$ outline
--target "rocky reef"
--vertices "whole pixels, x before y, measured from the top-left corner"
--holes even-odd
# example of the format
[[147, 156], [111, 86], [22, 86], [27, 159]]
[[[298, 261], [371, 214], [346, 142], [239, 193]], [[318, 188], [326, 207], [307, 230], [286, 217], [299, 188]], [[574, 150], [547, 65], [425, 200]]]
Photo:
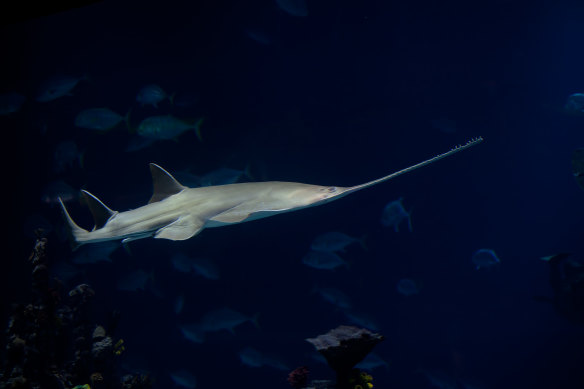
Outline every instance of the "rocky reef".
[[133, 389], [144, 389], [153, 387], [151, 377], [144, 375], [131, 375], [119, 376], [117, 368], [118, 357], [124, 350], [123, 340], [113, 338], [119, 315], [114, 315], [107, 326], [98, 325], [90, 320], [91, 303], [96, 293], [88, 284], [79, 284], [67, 293], [63, 293], [63, 284], [57, 279], [51, 279], [49, 270], [51, 261], [47, 253], [48, 240], [39, 233], [29, 258], [32, 274], [31, 290], [32, 300], [26, 304], [14, 302], [6, 330], [6, 345], [4, 362], [0, 375], [0, 389], [16, 388], [37, 389], [112, 389], [116, 388]]

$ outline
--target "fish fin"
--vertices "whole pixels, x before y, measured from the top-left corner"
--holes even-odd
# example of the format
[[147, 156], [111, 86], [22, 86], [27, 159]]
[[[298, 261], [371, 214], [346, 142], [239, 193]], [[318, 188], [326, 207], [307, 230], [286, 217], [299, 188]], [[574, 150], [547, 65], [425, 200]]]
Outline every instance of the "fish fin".
[[124, 117], [123, 120], [124, 121], [129, 132], [136, 132], [135, 130], [133, 131], [132, 130], [130, 122], [130, 116], [132, 111], [132, 107], [130, 107], [130, 108]]
[[132, 240], [127, 240], [130, 238], [126, 238], [121, 241], [121, 243], [124, 249], [129, 256], [133, 256], [132, 255], [131, 249], [128, 243]]
[[89, 233], [88, 231], [83, 229], [76, 224], [69, 215], [67, 210], [63, 202], [60, 197], [58, 199], [65, 219], [67, 227], [67, 231], [70, 238], [70, 244], [73, 251], [84, 243], [79, 243], [77, 239], [80, 235]]
[[243, 173], [245, 177], [253, 181], [256, 181], [251, 172], [251, 163], [248, 162], [246, 165], [246, 166]]
[[169, 173], [157, 164], [149, 163], [153, 181], [153, 194], [148, 204], [163, 200], [166, 198], [178, 193], [187, 188], [182, 185]]
[[93, 230], [101, 228], [114, 216], [119, 212], [114, 211], [109, 208], [95, 196], [85, 190], [81, 190], [84, 198], [94, 219], [94, 226]]
[[568, 256], [573, 255], [570, 253], [560, 253], [552, 255], [539, 258], [544, 261], [551, 262], [559, 262], [564, 259], [570, 257]]
[[166, 226], [156, 231], [154, 238], [160, 239], [179, 240], [185, 240], [192, 237], [202, 230], [204, 226], [204, 222], [190, 215], [182, 216]]
[[195, 122], [194, 126], [194, 130], [198, 140], [201, 142], [203, 142], [201, 132], [201, 126], [204, 120], [204, 117], [202, 117]]

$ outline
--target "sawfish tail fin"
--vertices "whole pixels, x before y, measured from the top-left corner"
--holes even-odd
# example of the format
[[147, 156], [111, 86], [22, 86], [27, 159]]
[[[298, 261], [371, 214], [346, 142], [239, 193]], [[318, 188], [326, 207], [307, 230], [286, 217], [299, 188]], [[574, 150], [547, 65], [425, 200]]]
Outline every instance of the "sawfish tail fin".
[[377, 184], [394, 178], [398, 176], [419, 168], [430, 164], [473, 146], [482, 142], [483, 138], [481, 137], [472, 139], [463, 145], [458, 145], [446, 152], [438, 155], [434, 157], [411, 166], [375, 180], [359, 185], [347, 188], [346, 187], [345, 194], [354, 192]]
[[59, 202], [61, 206], [66, 223], [67, 231], [70, 239], [69, 239], [72, 250], [76, 250], [80, 246], [83, 244], [79, 240], [83, 235], [88, 234], [88, 231], [78, 226], [73, 220], [70, 216], [61, 198], [59, 198]]

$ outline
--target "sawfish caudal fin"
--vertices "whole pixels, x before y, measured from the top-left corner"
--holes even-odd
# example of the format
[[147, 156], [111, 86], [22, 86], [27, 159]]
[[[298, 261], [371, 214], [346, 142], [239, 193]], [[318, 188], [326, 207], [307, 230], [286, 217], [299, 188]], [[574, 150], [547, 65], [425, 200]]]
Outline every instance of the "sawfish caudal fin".
[[71, 245], [72, 250], [76, 249], [84, 243], [80, 243], [78, 239], [82, 236], [89, 233], [88, 231], [80, 227], [73, 221], [60, 197], [59, 198], [59, 202], [61, 206], [66, 223], [67, 231], [70, 237], [69, 241]]
[[438, 155], [434, 157], [411, 166], [375, 180], [359, 185], [347, 188], [344, 194], [351, 193], [377, 184], [394, 178], [398, 176], [409, 172], [432, 163], [480, 143], [483, 141], [482, 137], [472, 139], [463, 145], [458, 145], [446, 152]]

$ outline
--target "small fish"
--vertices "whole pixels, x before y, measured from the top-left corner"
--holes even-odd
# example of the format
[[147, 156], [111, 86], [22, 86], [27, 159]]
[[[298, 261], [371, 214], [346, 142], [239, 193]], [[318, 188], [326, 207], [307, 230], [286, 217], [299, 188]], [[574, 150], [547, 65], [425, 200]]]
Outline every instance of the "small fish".
[[247, 322], [252, 322], [257, 327], [259, 327], [258, 322], [258, 315], [251, 316], [247, 316], [239, 312], [229, 308], [223, 308], [214, 310], [204, 315], [198, 326], [199, 329], [208, 332], [226, 330], [234, 334], [234, 329], [238, 326]]
[[254, 41], [263, 45], [269, 45], [273, 43], [274, 39], [265, 32], [256, 28], [246, 28], [245, 33], [248, 37]]
[[319, 251], [315, 251], [311, 250], [303, 257], [302, 262], [306, 265], [318, 269], [331, 270], [343, 265], [348, 267], [348, 263], [335, 253], [331, 252]]
[[145, 290], [146, 283], [153, 277], [145, 271], [141, 269], [134, 271], [129, 274], [118, 280], [117, 285], [118, 290], [134, 292], [140, 290]]
[[353, 243], [359, 242], [363, 248], [364, 246], [364, 238], [355, 238], [341, 232], [334, 231], [321, 234], [314, 239], [311, 245], [311, 249], [315, 251], [331, 252], [342, 251], [348, 246]]
[[111, 256], [121, 245], [117, 242], [102, 242], [100, 243], [96, 243], [90, 244], [87, 248], [83, 247], [76, 253], [72, 260], [73, 263], [78, 264], [92, 264], [100, 262], [112, 262]]
[[200, 127], [203, 119], [200, 119], [194, 123], [189, 123], [170, 115], [163, 115], [161, 116], [152, 116], [145, 119], [138, 125], [137, 133], [141, 136], [154, 139], [161, 140], [175, 139], [186, 131], [189, 130], [194, 130], [198, 139], [201, 140]]
[[170, 373], [170, 376], [174, 383], [179, 386], [190, 389], [194, 389], [196, 386], [196, 379], [194, 375], [189, 372], [185, 370], [179, 370]]
[[26, 97], [17, 93], [8, 93], [6, 94], [0, 94], [0, 115], [8, 115], [15, 112], [19, 110], [26, 100]]
[[74, 167], [74, 166], [78, 166], [82, 167], [83, 163], [83, 153], [80, 152], [75, 142], [71, 140], [59, 142], [55, 148], [53, 155], [53, 171], [56, 173], [61, 173]]
[[307, 5], [305, 0], [276, 0], [278, 7], [290, 15], [300, 17], [307, 17], [308, 13]]
[[351, 299], [344, 293], [342, 291], [335, 288], [325, 287], [315, 287], [312, 291], [317, 293], [321, 296], [323, 300], [339, 308], [344, 309], [352, 309]]
[[125, 151], [128, 152], [134, 152], [148, 147], [152, 145], [157, 140], [155, 139], [149, 138], [145, 138], [141, 136], [137, 135], [131, 137], [126, 147]]
[[89, 108], [91, 109], [86, 109], [78, 113], [75, 119], [74, 123], [77, 127], [101, 131], [109, 130], [115, 127], [124, 120], [128, 126], [129, 112], [124, 117], [108, 108]]
[[185, 300], [184, 295], [180, 294], [182, 295], [177, 296], [177, 297], [174, 304], [174, 311], [177, 315], [181, 313], [184, 307], [184, 304]]
[[569, 113], [584, 113], [584, 93], [574, 93], [568, 97], [567, 101], [564, 107], [565, 111]]
[[205, 174], [199, 178], [199, 186], [204, 186], [223, 185], [232, 184], [238, 182], [242, 177], [246, 177], [251, 178], [251, 175], [249, 171], [249, 166], [244, 170], [240, 170], [228, 168], [220, 168]]
[[479, 249], [474, 253], [472, 257], [472, 261], [475, 265], [477, 270], [481, 268], [488, 268], [500, 264], [500, 260], [492, 249]]
[[390, 365], [377, 354], [373, 352], [371, 352], [360, 362], [354, 367], [364, 370], [368, 370], [370, 371], [379, 368], [386, 368]]
[[59, 204], [59, 199], [64, 202], [70, 202], [79, 199], [79, 192], [63, 181], [62, 180], [58, 180], [50, 183], [44, 187], [41, 197], [41, 201], [46, 204], [53, 205]]
[[198, 187], [200, 186], [201, 178], [198, 176], [189, 172], [188, 170], [184, 170], [176, 173], [174, 175], [175, 178], [184, 185], [188, 187]]
[[370, 316], [366, 314], [353, 311], [343, 311], [344, 316], [353, 324], [367, 329], [373, 331], [379, 331], [379, 326], [376, 320]]
[[88, 78], [85, 76], [56, 76], [47, 80], [42, 84], [36, 97], [36, 101], [41, 102], [48, 102], [64, 96], [71, 96], [73, 88], [81, 81]]
[[173, 95], [169, 95], [159, 86], [155, 84], [150, 84], [141, 88], [138, 93], [136, 97], [136, 101], [142, 105], [151, 105], [155, 108], [158, 108], [158, 103], [159, 103], [168, 98], [172, 105], [173, 102]]
[[171, 259], [171, 262], [175, 270], [176, 270], [183, 273], [189, 273], [193, 270], [192, 267], [190, 258], [185, 255], [181, 253], [176, 253], [178, 254], [173, 255]]
[[195, 272], [205, 278], [212, 280], [217, 280], [220, 278], [220, 274], [219, 269], [215, 263], [211, 260], [207, 258], [194, 258], [192, 263], [192, 267]]
[[584, 148], [580, 148], [575, 150], [572, 154], [572, 171], [576, 181], [580, 188], [584, 190]]
[[192, 258], [180, 253], [173, 255], [171, 260], [173, 267], [177, 270], [181, 272], [186, 273], [194, 272], [208, 279], [215, 280], [219, 279], [219, 270], [215, 263], [209, 259], [205, 258]]
[[250, 367], [262, 367], [264, 364], [263, 355], [258, 351], [250, 347], [245, 347], [247, 348], [242, 349], [239, 354], [241, 362], [246, 365]]
[[181, 332], [186, 339], [194, 343], [203, 343], [205, 339], [205, 331], [200, 328], [198, 324], [193, 324], [189, 325], [178, 326]]
[[264, 367], [262, 366], [271, 367], [280, 370], [285, 371], [289, 371], [290, 367], [285, 363], [281, 361], [278, 357], [272, 355], [268, 355], [250, 347], [246, 347], [239, 352], [240, 359], [243, 364], [250, 367]]
[[396, 286], [397, 291], [401, 294], [405, 296], [409, 296], [417, 294], [419, 294], [419, 290], [418, 286], [415, 281], [412, 280], [407, 278], [406, 278], [399, 280]]
[[443, 371], [435, 369], [428, 370], [424, 369], [418, 369], [417, 372], [423, 374], [432, 388], [447, 389], [455, 389], [459, 388], [455, 379]]
[[413, 230], [411, 220], [411, 209], [409, 214], [405, 209], [402, 203], [403, 198], [400, 197], [399, 199], [391, 202], [386, 205], [382, 213], [381, 222], [384, 226], [389, 227], [393, 227], [396, 232], [399, 232], [399, 226], [403, 220], [407, 220], [410, 232], [414, 231]]

